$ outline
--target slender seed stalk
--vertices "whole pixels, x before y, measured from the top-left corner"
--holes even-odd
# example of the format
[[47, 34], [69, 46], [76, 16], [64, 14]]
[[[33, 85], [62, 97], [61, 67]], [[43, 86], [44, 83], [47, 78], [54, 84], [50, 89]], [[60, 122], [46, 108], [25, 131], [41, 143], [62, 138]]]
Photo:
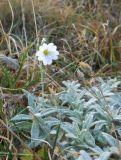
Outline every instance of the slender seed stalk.
[[44, 95], [44, 86], [45, 74], [45, 69], [43, 64], [41, 62], [41, 67], [40, 65], [41, 69], [40, 67], [41, 73], [41, 81], [42, 91], [42, 95]]

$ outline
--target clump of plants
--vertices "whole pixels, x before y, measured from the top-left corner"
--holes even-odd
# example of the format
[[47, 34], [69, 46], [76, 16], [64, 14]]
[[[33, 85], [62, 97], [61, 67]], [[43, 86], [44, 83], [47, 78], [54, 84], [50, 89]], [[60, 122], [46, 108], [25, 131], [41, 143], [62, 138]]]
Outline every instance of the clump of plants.
[[[1, 50], [7, 49], [11, 53], [16, 51], [15, 44], [19, 52], [25, 47], [27, 47], [30, 43], [34, 43], [33, 49], [35, 49], [35, 41], [39, 42], [42, 37], [46, 35], [48, 39], [53, 41], [57, 43], [63, 54], [65, 59], [65, 65], [68, 65], [73, 59], [76, 63], [80, 59], [87, 62], [96, 69], [100, 69], [104, 65], [109, 64], [109, 68], [113, 67], [114, 69], [120, 67], [120, 61], [121, 57], [120, 52], [121, 49], [120, 44], [120, 6], [120, 2], [115, 0], [113, 1], [107, 1], [105, 0], [100, 2], [92, 0], [81, 1], [75, 0], [66, 0], [63, 1], [59, 0], [51, 1], [44, 0], [46, 1], [32, 0], [28, 1], [18, 0], [16, 1], [12, 0], [2, 1], [0, 3], [1, 5], [0, 10], [1, 24], [0, 22], [1, 34], [0, 38], [1, 46]], [[7, 20], [9, 16], [9, 21]]]
[[[28, 97], [28, 106], [26, 109], [22, 110], [15, 115], [9, 122], [9, 127], [10, 131], [14, 131], [19, 136], [24, 138], [24, 143], [37, 154], [41, 157], [43, 152], [41, 151], [43, 146], [45, 149], [45, 153], [49, 160], [49, 155], [51, 159], [55, 159], [90, 160], [108, 160], [115, 159], [119, 160], [121, 157], [121, 129], [120, 125], [121, 117], [120, 109], [121, 101], [120, 103], [121, 93], [117, 91], [120, 84], [120, 82], [115, 79], [109, 79], [106, 81], [100, 78], [95, 78], [96, 84], [89, 88], [84, 88], [76, 81], [63, 81], [63, 88], [60, 92], [56, 94], [43, 97], [36, 97], [30, 93], [24, 90], [25, 95]], [[23, 159], [24, 159], [24, 154], [22, 155]]]

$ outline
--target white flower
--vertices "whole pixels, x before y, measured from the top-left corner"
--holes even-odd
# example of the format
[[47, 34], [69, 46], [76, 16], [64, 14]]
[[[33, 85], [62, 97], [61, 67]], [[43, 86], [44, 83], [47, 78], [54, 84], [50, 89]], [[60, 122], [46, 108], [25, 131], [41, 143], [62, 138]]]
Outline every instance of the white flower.
[[58, 59], [59, 51], [58, 53], [57, 48], [53, 43], [45, 44], [47, 43], [43, 43], [39, 48], [39, 51], [36, 52], [36, 56], [37, 56], [39, 61], [43, 61], [44, 66], [45, 65], [49, 65], [52, 64], [52, 60], [57, 60]]

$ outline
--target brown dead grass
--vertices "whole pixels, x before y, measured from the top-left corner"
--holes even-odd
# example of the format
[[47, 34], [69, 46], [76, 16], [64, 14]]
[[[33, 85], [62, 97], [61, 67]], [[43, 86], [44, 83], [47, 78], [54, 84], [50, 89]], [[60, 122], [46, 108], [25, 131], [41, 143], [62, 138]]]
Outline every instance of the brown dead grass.
[[[89, 0], [84, 1], [84, 4], [82, 4], [82, 1], [70, 0], [33, 0], [37, 24], [39, 39], [41, 40], [44, 35], [48, 36], [49, 40], [55, 42], [64, 52], [68, 53], [72, 52], [72, 56], [66, 54], [63, 56], [72, 61], [70, 57], [74, 57], [79, 60], [83, 60], [90, 63], [90, 65], [97, 65], [94, 63], [106, 63], [114, 61], [120, 58], [120, 53], [121, 49], [120, 44], [120, 34], [121, 32], [120, 27], [116, 30], [115, 34], [112, 34], [121, 21], [120, 16], [120, 10], [121, 2], [114, 0], [113, 4], [109, 3], [108, 5], [105, 0], [93, 3]], [[0, 17], [2, 21], [3, 26], [6, 32], [9, 30], [12, 20], [10, 7], [8, 1], [11, 3], [12, 8], [14, 15], [14, 27], [12, 33], [22, 38], [23, 25], [22, 14], [22, 9], [25, 17], [25, 25], [28, 39], [28, 43], [34, 41], [36, 37], [34, 15], [32, 5], [32, 0], [1, 0], [0, 3]], [[0, 41], [3, 45], [2, 45], [1, 49], [6, 49], [6, 45], [4, 43], [4, 37], [2, 37]], [[20, 6], [22, 1], [22, 7]]]

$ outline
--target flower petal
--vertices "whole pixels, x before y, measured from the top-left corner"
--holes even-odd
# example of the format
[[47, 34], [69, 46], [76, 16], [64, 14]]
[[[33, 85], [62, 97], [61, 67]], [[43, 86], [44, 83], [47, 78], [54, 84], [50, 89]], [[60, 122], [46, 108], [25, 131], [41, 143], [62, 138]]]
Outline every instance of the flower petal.
[[48, 45], [48, 49], [51, 53], [51, 51], [56, 51], [57, 47], [57, 45], [56, 47], [53, 43], [49, 43]]
[[43, 60], [42, 60], [44, 65], [51, 64], [52, 64], [52, 59], [49, 57], [44, 57]]
[[40, 56], [40, 51], [37, 51], [36, 54], [36, 56]]
[[52, 54], [51, 55], [51, 59], [56, 60], [58, 59], [58, 55]]
[[59, 55], [59, 52], [57, 51], [54, 52], [55, 55]]
[[48, 46], [45, 42], [43, 45], [39, 47], [39, 51], [41, 51], [42, 52], [48, 48]]
[[39, 56], [38, 59], [39, 61], [43, 61], [43, 56]]

